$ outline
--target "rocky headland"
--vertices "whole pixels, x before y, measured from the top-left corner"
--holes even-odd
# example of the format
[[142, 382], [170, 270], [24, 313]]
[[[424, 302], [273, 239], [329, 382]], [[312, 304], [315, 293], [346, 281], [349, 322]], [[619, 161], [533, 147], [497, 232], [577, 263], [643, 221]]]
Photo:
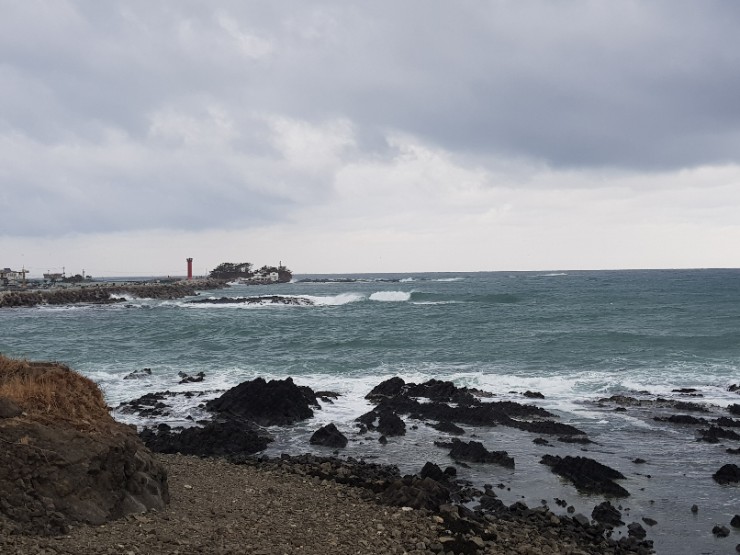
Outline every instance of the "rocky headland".
[[169, 499], [166, 471], [143, 444], [132, 428], [117, 422], [111, 417], [101, 392], [95, 383], [60, 364], [29, 362], [0, 356], [0, 527], [5, 533], [52, 535], [68, 533], [71, 526], [83, 523], [99, 525], [127, 515], [165, 507]]
[[97, 283], [76, 287], [59, 287], [48, 289], [37, 289], [19, 290], [0, 292], [0, 308], [31, 307], [42, 305], [60, 305], [85, 303], [100, 304], [107, 304], [125, 301], [119, 295], [129, 295], [140, 298], [147, 298], [171, 300], [196, 295], [198, 291], [224, 288], [228, 286], [224, 280], [212, 279], [195, 280], [166, 283], [115, 284]]

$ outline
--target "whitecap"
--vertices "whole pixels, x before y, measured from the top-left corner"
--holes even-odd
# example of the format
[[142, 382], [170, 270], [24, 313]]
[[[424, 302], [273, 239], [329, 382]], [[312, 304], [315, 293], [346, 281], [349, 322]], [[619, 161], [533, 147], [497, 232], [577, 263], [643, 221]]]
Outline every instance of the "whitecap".
[[308, 295], [300, 297], [311, 301], [314, 305], [321, 306], [339, 306], [364, 300], [365, 298], [362, 294], [356, 293], [343, 293], [333, 296], [308, 296]]
[[373, 301], [388, 302], [405, 302], [411, 299], [411, 293], [407, 292], [399, 291], [382, 291], [380, 292], [376, 292], [370, 295], [369, 299]]

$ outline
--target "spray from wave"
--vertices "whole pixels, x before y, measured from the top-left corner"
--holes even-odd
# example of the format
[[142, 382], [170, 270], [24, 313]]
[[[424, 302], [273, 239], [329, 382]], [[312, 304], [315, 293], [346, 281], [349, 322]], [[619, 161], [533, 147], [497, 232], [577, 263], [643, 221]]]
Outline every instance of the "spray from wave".
[[377, 292], [370, 295], [369, 299], [373, 301], [388, 302], [405, 302], [410, 300], [411, 296], [411, 292], [395, 291], [385, 291], [383, 292]]

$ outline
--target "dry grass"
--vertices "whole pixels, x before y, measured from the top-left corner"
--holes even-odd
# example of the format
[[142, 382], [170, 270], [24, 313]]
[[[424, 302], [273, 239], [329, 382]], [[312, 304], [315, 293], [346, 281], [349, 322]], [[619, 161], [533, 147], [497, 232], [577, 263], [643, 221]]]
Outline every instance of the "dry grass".
[[59, 363], [45, 362], [32, 362], [0, 356], [0, 396], [9, 398], [19, 405], [29, 418], [45, 421], [66, 422], [79, 429], [93, 429], [106, 426], [112, 422], [101, 391], [97, 384]]

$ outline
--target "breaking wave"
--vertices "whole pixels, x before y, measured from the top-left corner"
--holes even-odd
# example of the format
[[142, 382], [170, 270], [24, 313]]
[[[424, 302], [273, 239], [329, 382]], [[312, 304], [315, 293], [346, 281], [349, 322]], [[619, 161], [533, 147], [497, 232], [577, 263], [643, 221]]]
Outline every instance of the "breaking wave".
[[383, 292], [377, 292], [370, 295], [369, 299], [373, 301], [388, 302], [405, 302], [411, 300], [412, 293], [408, 292], [398, 291], [385, 291]]

